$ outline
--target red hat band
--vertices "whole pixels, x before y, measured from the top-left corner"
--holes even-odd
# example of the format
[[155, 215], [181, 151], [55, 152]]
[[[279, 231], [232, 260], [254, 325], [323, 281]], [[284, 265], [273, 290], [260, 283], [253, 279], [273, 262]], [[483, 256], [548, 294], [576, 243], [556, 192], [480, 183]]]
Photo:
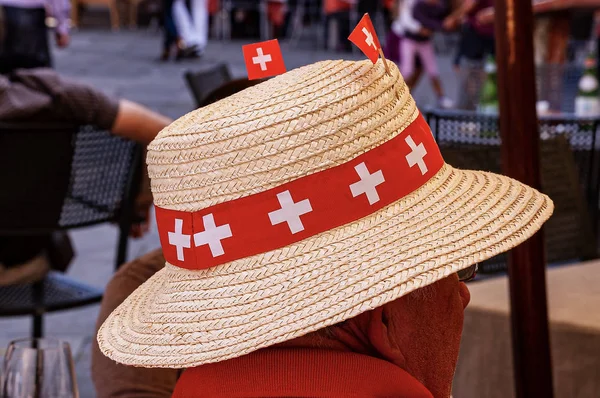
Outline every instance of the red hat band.
[[289, 182], [263, 192], [222, 203], [194, 212], [183, 212], [156, 207], [156, 216], [161, 244], [166, 261], [178, 267], [194, 270], [206, 269], [236, 260], [275, 250], [365, 217], [406, 196], [418, 189], [437, 173], [445, 163], [425, 119], [420, 115], [396, 137], [348, 162]]

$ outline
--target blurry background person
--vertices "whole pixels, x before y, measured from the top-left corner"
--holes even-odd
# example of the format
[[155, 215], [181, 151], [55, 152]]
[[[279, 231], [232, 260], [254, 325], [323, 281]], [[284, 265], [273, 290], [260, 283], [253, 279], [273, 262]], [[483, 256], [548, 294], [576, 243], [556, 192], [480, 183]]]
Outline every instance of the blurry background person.
[[397, 14], [397, 0], [382, 0], [382, 10], [386, 28], [388, 33], [391, 28], [391, 26]]
[[190, 10], [186, 5], [186, 0], [173, 0], [172, 13], [175, 27], [182, 42], [182, 49], [177, 58], [196, 57], [202, 55], [208, 42], [209, 17], [208, 12], [208, 0], [190, 0]]
[[459, 97], [457, 107], [461, 109], [474, 110], [478, 103], [482, 84], [485, 76], [484, 69], [486, 58], [495, 55], [494, 25], [481, 17], [493, 10], [494, 0], [464, 0], [451, 15], [447, 21], [447, 29], [461, 28], [461, 35], [458, 47], [453, 63], [455, 70], [459, 75], [460, 82]]
[[324, 0], [323, 4], [325, 19], [325, 37], [327, 41], [327, 48], [339, 51], [351, 51], [351, 44], [348, 40], [344, 40], [350, 35], [350, 21], [349, 21], [351, 6], [350, 2], [341, 0]]
[[450, 108], [454, 105], [452, 100], [445, 96], [439, 75], [436, 57], [432, 40], [434, 31], [444, 30], [446, 18], [451, 14], [451, 8], [448, 0], [405, 0], [403, 6], [400, 17], [401, 23], [405, 35], [401, 43], [401, 71], [406, 80], [408, 86], [411, 90], [417, 83], [414, 72], [415, 64], [415, 55], [418, 54], [425, 70], [431, 80], [432, 86], [437, 98], [439, 108]]
[[[169, 124], [171, 120], [135, 103], [125, 100], [117, 100], [88, 85], [65, 79], [49, 68], [17, 69], [5, 75], [0, 75], [0, 122], [24, 122], [50, 123], [54, 122], [81, 125], [91, 124], [110, 131], [115, 134], [146, 144], [150, 142], [162, 128]], [[0, 285], [30, 282], [40, 279], [49, 269], [50, 263], [47, 259], [55, 253], [67, 253], [70, 246], [69, 236], [61, 232], [60, 234], [27, 236], [0, 236]], [[142, 190], [136, 201], [136, 217], [146, 219], [152, 200], [149, 190]], [[52, 265], [62, 272], [67, 268], [72, 257], [59, 256], [63, 262], [52, 261]], [[147, 228], [146, 222], [132, 226], [131, 236], [140, 236]]]
[[288, 13], [289, 6], [285, 0], [271, 0], [267, 2], [267, 18], [271, 26], [272, 31], [269, 33], [270, 37], [278, 38], [283, 37], [285, 29], [286, 18], [286, 14]]
[[[404, 31], [400, 15], [403, 9], [404, 4], [404, 0], [395, 0], [392, 5], [390, 18], [392, 19], [391, 25], [386, 38], [386, 42], [384, 52], [387, 59], [395, 63], [400, 69], [401, 63], [401, 42], [404, 36]], [[419, 55], [415, 53], [414, 60], [414, 68], [412, 78], [415, 81], [419, 81], [423, 71], [422, 64]]]
[[173, 49], [181, 49], [182, 43], [177, 30], [173, 16], [173, 0], [162, 0], [163, 16], [163, 48], [161, 56], [161, 61], [167, 61], [170, 57], [171, 53]]
[[461, 37], [457, 53], [454, 62], [454, 66], [459, 70], [463, 57], [470, 62], [477, 63], [482, 66], [487, 56], [495, 54], [494, 28], [493, 24], [479, 17], [487, 11], [493, 9], [494, 4], [494, 0], [465, 0], [459, 7], [448, 19], [448, 28], [458, 27], [463, 21], [461, 32]]
[[401, 23], [399, 19], [399, 14], [402, 0], [393, 0], [390, 5], [389, 14], [390, 22], [388, 31], [386, 35], [384, 50], [385, 57], [400, 67], [400, 41], [403, 34]]
[[46, 25], [47, 9], [51, 16], [57, 20], [57, 26], [55, 30], [55, 37], [58, 47], [66, 47], [69, 43], [68, 17], [69, 9], [69, 0], [0, 0], [3, 16], [3, 38], [0, 44], [0, 74], [18, 67], [28, 68], [52, 66], [52, 59], [48, 39], [48, 34]]

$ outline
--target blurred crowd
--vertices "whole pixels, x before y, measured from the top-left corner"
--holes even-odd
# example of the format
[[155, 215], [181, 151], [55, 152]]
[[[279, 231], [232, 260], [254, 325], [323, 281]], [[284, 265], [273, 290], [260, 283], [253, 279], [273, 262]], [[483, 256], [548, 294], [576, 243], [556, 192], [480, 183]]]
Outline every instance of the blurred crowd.
[[[162, 58], [167, 60], [172, 47], [177, 48], [177, 57], [195, 57], [201, 54], [206, 44], [209, 30], [225, 18], [231, 26], [230, 38], [264, 38], [261, 17], [268, 19], [268, 38], [295, 39], [299, 29], [308, 25], [321, 27], [321, 41], [329, 51], [352, 51], [351, 43], [346, 39], [361, 14], [370, 13], [384, 42], [384, 49], [388, 58], [398, 64], [410, 88], [414, 87], [424, 74], [428, 76], [437, 98], [437, 107], [450, 108], [456, 105], [446, 95], [440, 78], [433, 39], [436, 35], [449, 34], [459, 37], [453, 56], [454, 69], [462, 75], [480, 75], [480, 79], [471, 79], [474, 86], [460, 91], [472, 91], [475, 98], [480, 86], [474, 82], [483, 79], [483, 66], [495, 53], [494, 28], [494, 0], [270, 0], [253, 2], [264, 7], [249, 7], [248, 2], [212, 0], [165, 0], [165, 45]], [[582, 6], [562, 10], [560, 0], [548, 0], [534, 3], [535, 23], [534, 27], [535, 57], [537, 64], [564, 64], [570, 54], [596, 37], [594, 30], [594, 0], [582, 0]], [[464, 96], [458, 105], [462, 108], [470, 108], [472, 100]]]
[[[442, 34], [452, 34], [460, 39], [454, 49], [453, 62], [456, 71], [473, 76], [482, 71], [482, 65], [494, 55], [494, 0], [486, 0], [118, 0], [137, 4], [138, 22], [144, 24], [155, 16], [164, 32], [160, 59], [166, 61], [173, 57], [177, 60], [201, 57], [207, 45], [210, 33], [225, 38], [263, 39], [274, 38], [295, 40], [307, 28], [319, 27], [319, 41], [330, 51], [352, 51], [351, 43], [346, 39], [362, 14], [369, 13], [374, 21], [388, 58], [398, 64], [410, 88], [414, 87], [423, 75], [427, 75], [437, 98], [437, 105], [443, 109], [456, 106], [446, 95], [440, 76], [433, 38]], [[52, 65], [47, 28], [47, 14], [55, 18], [54, 34], [58, 48], [69, 45], [70, 0], [0, 0], [0, 72], [20, 67], [40, 67]], [[534, 2], [535, 23], [534, 27], [535, 59], [537, 64], [562, 64], [566, 62], [570, 50], [587, 49], [586, 44], [598, 35], [594, 32], [594, 7], [600, 6], [600, 0], [579, 0], [583, 6], [567, 9], [556, 8], [562, 0], [546, 0], [542, 2]], [[478, 92], [476, 83], [473, 88], [465, 87], [461, 92]], [[88, 0], [76, 0], [74, 7], [78, 9]], [[459, 108], [471, 107], [459, 98]]]
[[270, 0], [263, 3], [263, 8], [253, 8], [239, 2], [222, 2], [217, 0], [169, 0], [163, 0], [165, 34], [162, 59], [167, 60], [175, 48], [177, 59], [200, 56], [206, 45], [210, 26], [219, 23], [225, 11], [227, 22], [232, 25], [231, 37], [261, 37], [259, 17], [264, 16], [268, 19], [268, 36], [285, 39], [293, 36], [298, 28], [298, 17], [301, 26], [317, 24], [323, 26], [323, 39], [329, 49], [339, 51], [351, 51], [351, 43], [346, 40], [358, 16], [368, 12], [377, 21], [380, 29], [387, 37], [385, 45], [389, 58], [398, 64], [410, 87], [415, 86], [424, 71], [430, 79], [440, 107], [447, 108], [453, 107], [453, 102], [445, 94], [439, 74], [432, 38], [436, 33], [462, 31], [462, 40], [454, 62], [458, 66], [462, 58], [481, 60], [488, 54], [493, 54], [494, 48], [493, 33], [494, 29], [492, 23], [480, 21], [479, 17], [493, 7], [493, 0], [385, 0], [381, 1], [365, 0], [350, 1], [346, 0], [305, 1], [299, 0]]

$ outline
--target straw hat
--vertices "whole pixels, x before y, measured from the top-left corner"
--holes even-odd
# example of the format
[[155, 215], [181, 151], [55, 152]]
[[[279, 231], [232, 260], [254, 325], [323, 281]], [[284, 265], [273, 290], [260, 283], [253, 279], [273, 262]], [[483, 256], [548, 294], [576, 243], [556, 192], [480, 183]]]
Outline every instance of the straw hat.
[[159, 233], [167, 264], [114, 311], [97, 333], [101, 352], [120, 363], [146, 367], [186, 368], [233, 358], [332, 325], [382, 305], [515, 246], [532, 236], [551, 215], [554, 203], [546, 196], [510, 178], [486, 172], [458, 170], [444, 163], [432, 135], [396, 67], [390, 65], [391, 75], [386, 74], [382, 62], [326, 61], [296, 69], [180, 118], [160, 133], [148, 148], [148, 163], [157, 214]]

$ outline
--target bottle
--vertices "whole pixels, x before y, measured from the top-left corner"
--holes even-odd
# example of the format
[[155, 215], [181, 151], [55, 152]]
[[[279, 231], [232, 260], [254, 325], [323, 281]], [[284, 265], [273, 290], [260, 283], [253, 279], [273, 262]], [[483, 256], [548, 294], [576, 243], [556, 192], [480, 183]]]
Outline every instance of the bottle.
[[575, 112], [577, 116], [587, 117], [600, 115], [600, 100], [599, 95], [600, 93], [597, 74], [595, 53], [590, 52], [586, 58], [584, 64], [584, 72], [578, 83], [578, 93], [575, 102]]
[[[496, 65], [494, 57], [490, 55], [487, 60], [484, 68], [485, 74], [485, 80], [482, 87], [480, 98], [479, 111], [484, 114], [497, 114], [499, 106], [498, 95]], [[480, 137], [492, 139], [497, 138], [499, 134], [496, 128], [489, 123], [485, 123], [485, 127], [480, 128]]]
[[486, 74], [484, 83], [483, 83], [480, 100], [479, 109], [482, 113], [498, 113], [498, 96], [497, 83], [496, 64], [493, 56], [489, 56], [484, 69]]

